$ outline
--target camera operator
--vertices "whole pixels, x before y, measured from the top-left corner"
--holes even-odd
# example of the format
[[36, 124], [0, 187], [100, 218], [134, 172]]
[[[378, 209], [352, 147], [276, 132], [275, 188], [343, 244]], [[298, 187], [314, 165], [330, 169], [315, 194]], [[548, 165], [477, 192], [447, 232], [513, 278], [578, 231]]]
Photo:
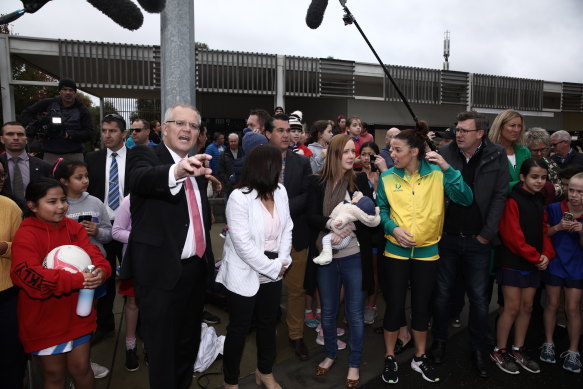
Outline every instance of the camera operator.
[[89, 111], [76, 96], [77, 86], [73, 79], [62, 78], [58, 84], [59, 96], [42, 100], [25, 109], [20, 117], [27, 127], [27, 136], [40, 138], [42, 145], [43, 159], [52, 164], [60, 157], [71, 160], [73, 159], [83, 161], [83, 143], [93, 138], [93, 125]]

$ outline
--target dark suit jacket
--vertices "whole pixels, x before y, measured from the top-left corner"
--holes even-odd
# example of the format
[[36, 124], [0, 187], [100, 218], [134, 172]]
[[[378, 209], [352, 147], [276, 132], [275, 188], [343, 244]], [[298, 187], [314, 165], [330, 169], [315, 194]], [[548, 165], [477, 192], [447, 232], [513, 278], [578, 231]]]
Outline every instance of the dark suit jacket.
[[[177, 283], [182, 270], [181, 256], [189, 225], [189, 213], [184, 184], [178, 194], [173, 197], [168, 186], [168, 174], [170, 167], [174, 162], [168, 149], [163, 143], [158, 146], [136, 146], [128, 156], [127, 164], [132, 173], [129, 179], [131, 202], [132, 229], [129, 239], [128, 247], [122, 265], [121, 277], [127, 279], [132, 278], [141, 285], [170, 291]], [[206, 194], [208, 181], [203, 177], [197, 177], [196, 180], [200, 191], [206, 240], [206, 250], [204, 256], [210, 272], [214, 264], [210, 234], [211, 216], [210, 206]]]
[[[105, 189], [106, 169], [107, 149], [103, 149], [85, 154], [85, 159], [89, 176], [89, 182], [88, 193], [98, 198], [103, 202], [105, 201]], [[125, 168], [124, 196], [129, 195], [129, 184], [128, 186], [129, 178], [129, 166], [128, 162], [130, 149], [127, 149]]]
[[292, 233], [292, 246], [296, 251], [300, 251], [308, 247], [309, 237], [309, 231], [306, 216], [306, 209], [308, 200], [309, 186], [310, 185], [309, 178], [312, 173], [309, 158], [298, 154], [288, 150], [286, 153], [286, 158], [284, 174], [284, 186], [287, 192], [289, 200], [290, 214], [294, 225]]
[[[42, 177], [50, 177], [52, 172], [52, 166], [48, 163], [38, 158], [33, 156], [29, 156], [29, 162], [30, 182], [37, 180]], [[3, 192], [7, 194], [12, 194], [11, 181], [9, 174], [8, 163], [7, 164], [8, 159], [6, 154], [2, 154], [0, 157], [0, 162], [3, 164], [5, 172], [8, 176], [6, 180], [5, 180]]]

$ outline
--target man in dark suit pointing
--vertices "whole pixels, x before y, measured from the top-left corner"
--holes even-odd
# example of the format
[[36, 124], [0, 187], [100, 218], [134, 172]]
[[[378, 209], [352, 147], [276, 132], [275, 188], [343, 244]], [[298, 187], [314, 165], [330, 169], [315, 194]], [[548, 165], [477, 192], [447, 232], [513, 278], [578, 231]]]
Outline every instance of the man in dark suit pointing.
[[129, 180], [131, 204], [132, 229], [125, 258], [122, 267], [122, 278], [133, 278], [142, 320], [144, 340], [148, 351], [150, 388], [189, 388], [192, 380], [193, 365], [198, 351], [200, 340], [200, 328], [204, 303], [205, 281], [213, 260], [210, 235], [210, 206], [206, 196], [207, 182], [204, 176], [211, 173], [210, 169], [204, 167], [204, 162], [212, 158], [205, 154], [188, 157], [188, 151], [193, 148], [199, 134], [201, 120], [199, 112], [190, 105], [179, 104], [171, 107], [166, 111], [162, 127], [163, 143], [156, 147], [136, 146], [128, 156], [128, 162], [131, 173]]

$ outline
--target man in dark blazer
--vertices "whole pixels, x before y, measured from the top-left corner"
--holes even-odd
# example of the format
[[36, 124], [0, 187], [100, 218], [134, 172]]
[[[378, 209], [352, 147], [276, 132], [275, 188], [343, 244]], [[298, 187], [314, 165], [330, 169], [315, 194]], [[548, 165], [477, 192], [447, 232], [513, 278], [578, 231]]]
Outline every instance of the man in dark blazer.
[[[4, 145], [7, 153], [0, 155], [0, 161], [3, 165], [6, 173], [8, 175], [4, 185], [3, 192], [16, 200], [21, 205], [25, 203], [24, 196], [27, 184], [42, 177], [49, 177], [51, 174], [51, 165], [41, 159], [28, 155], [26, 151], [27, 139], [24, 127], [18, 122], [12, 121], [3, 124], [0, 134], [0, 140]], [[15, 163], [20, 174], [14, 175]], [[18, 188], [14, 187], [15, 179]]]
[[199, 134], [201, 117], [193, 106], [180, 104], [169, 108], [166, 112], [162, 127], [163, 143], [156, 147], [136, 146], [129, 156], [128, 162], [131, 173], [129, 184], [130, 188], [132, 227], [127, 250], [122, 265], [121, 277], [134, 279], [136, 297], [139, 302], [145, 344], [148, 352], [150, 388], [189, 388], [192, 380], [193, 366], [199, 348], [206, 279], [214, 263], [209, 232], [211, 223], [210, 206], [206, 195], [207, 181], [204, 176], [211, 174], [211, 169], [205, 168], [203, 163], [211, 157], [203, 153], [188, 158], [188, 151], [193, 148]]
[[290, 138], [290, 128], [288, 116], [283, 114], [273, 116], [273, 127], [265, 132], [270, 144], [280, 148], [285, 167], [280, 178], [288, 193], [290, 213], [294, 225], [292, 233], [292, 264], [285, 277], [284, 282], [286, 286], [288, 299], [286, 320], [289, 333], [289, 343], [300, 360], [307, 360], [309, 355], [303, 339], [305, 300], [304, 280], [307, 262], [307, 250], [309, 239], [309, 232], [305, 212], [308, 198], [309, 182], [309, 176], [313, 173], [308, 158], [293, 152], [289, 150]]
[[[128, 149], [124, 146], [127, 135], [126, 123], [123, 117], [117, 114], [108, 114], [103, 119], [101, 125], [101, 139], [105, 148], [98, 151], [87, 153], [85, 157], [89, 176], [89, 183], [88, 192], [102, 201], [105, 205], [113, 226], [115, 214], [123, 196], [129, 195], [129, 189], [127, 184], [129, 171], [127, 161]], [[115, 322], [112, 309], [116, 293], [115, 282], [115, 277], [110, 277], [106, 282], [107, 295], [98, 300], [96, 305], [97, 317], [97, 329], [92, 340], [93, 344], [99, 341], [105, 336], [114, 332]], [[121, 264], [123, 243], [113, 240], [104, 245], [105, 250], [112, 269], [116, 268], [118, 259]], [[111, 180], [113, 157], [115, 159], [117, 174], [117, 180]], [[109, 195], [111, 185], [117, 185], [116, 191], [117, 195]]]

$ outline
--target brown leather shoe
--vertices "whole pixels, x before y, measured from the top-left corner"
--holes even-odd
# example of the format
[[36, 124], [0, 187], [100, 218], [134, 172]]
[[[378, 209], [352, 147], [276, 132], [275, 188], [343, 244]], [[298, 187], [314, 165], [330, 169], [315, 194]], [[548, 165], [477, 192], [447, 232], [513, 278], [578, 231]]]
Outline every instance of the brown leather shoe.
[[347, 388], [355, 388], [359, 386], [360, 386], [360, 379], [353, 380], [347, 378], [345, 383]]
[[307, 347], [304, 342], [303, 338], [298, 338], [300, 339], [289, 339], [290, 346], [293, 348], [295, 353], [301, 361], [306, 361], [309, 357], [309, 355]]
[[334, 366], [335, 362], [335, 361], [329, 366], [331, 367], [326, 368], [322, 367], [319, 365], [316, 366], [315, 373], [316, 376], [321, 376], [326, 375], [333, 366]]

